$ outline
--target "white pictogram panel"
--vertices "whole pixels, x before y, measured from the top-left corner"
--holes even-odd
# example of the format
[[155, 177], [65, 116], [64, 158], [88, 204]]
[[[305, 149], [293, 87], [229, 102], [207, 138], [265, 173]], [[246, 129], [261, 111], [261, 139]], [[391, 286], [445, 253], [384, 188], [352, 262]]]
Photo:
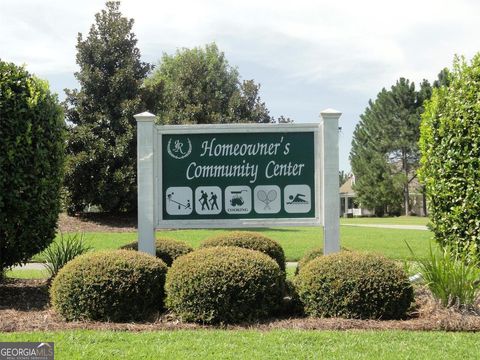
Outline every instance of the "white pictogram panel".
[[172, 215], [188, 215], [192, 213], [193, 205], [193, 193], [191, 187], [170, 187], [167, 188], [165, 201], [167, 214]]
[[306, 185], [287, 185], [284, 189], [284, 208], [287, 213], [308, 213], [311, 209], [311, 201], [312, 203], [311, 195], [311, 191], [310, 186]]
[[202, 215], [210, 215], [219, 214], [222, 210], [222, 193], [220, 188], [216, 186], [204, 186], [196, 188], [195, 193], [195, 210], [197, 214]]
[[275, 185], [263, 185], [255, 187], [254, 192], [254, 208], [256, 213], [263, 214], [267, 214], [278, 213], [281, 209], [281, 192], [279, 187]]
[[251, 212], [252, 208], [252, 201], [251, 188], [248, 186], [228, 186], [225, 190], [225, 211], [229, 214], [247, 214]]

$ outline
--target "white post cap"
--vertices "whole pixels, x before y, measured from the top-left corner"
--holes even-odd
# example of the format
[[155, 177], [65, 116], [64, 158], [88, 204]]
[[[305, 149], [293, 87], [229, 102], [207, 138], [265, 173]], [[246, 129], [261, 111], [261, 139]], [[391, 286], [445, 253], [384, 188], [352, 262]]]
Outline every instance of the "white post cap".
[[339, 111], [331, 108], [329, 108], [320, 112], [320, 114], [323, 119], [337, 119], [343, 114]]
[[154, 121], [156, 117], [155, 115], [147, 111], [145, 112], [134, 115], [134, 119], [135, 118], [137, 122], [144, 121]]

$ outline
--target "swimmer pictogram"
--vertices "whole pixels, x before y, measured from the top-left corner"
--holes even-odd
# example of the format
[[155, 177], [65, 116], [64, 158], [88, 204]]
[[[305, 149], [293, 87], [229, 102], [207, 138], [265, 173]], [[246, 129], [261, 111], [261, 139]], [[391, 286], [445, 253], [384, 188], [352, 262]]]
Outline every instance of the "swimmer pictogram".
[[308, 202], [309, 201], [305, 200], [305, 196], [307, 195], [298, 193], [294, 196], [293, 195], [289, 195], [288, 199], [291, 201], [288, 201], [285, 203], [289, 205], [294, 204], [308, 204]]
[[284, 189], [284, 208], [287, 213], [307, 213], [311, 211], [312, 207], [311, 201], [312, 203], [311, 189], [309, 185], [303, 184], [287, 185]]

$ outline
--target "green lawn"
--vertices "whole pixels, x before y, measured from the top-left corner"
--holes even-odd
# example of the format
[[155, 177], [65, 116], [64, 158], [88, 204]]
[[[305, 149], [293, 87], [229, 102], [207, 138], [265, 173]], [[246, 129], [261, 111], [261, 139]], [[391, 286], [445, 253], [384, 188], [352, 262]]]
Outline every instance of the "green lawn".
[[385, 217], [379, 218], [375, 217], [369, 218], [371, 217], [351, 218], [341, 218], [340, 221], [341, 224], [373, 224], [396, 225], [427, 225], [430, 219], [426, 217], [406, 216], [401, 216], [399, 217]]
[[415, 332], [411, 331], [318, 331], [284, 330], [261, 331], [251, 330], [190, 330], [143, 332], [103, 331], [93, 331], [78, 330], [74, 331], [17, 333], [0, 333], [1, 341], [33, 341], [40, 342], [53, 341], [55, 345], [55, 359], [249, 359], [471, 359], [478, 358], [478, 345], [480, 341], [480, 333]]
[[[411, 259], [411, 255], [405, 244], [406, 240], [418, 256], [424, 258], [427, 254], [429, 241], [432, 232], [419, 230], [388, 229], [341, 226], [340, 230], [341, 236], [341, 246], [354, 250], [379, 252], [390, 258], [400, 260]], [[316, 227], [287, 227], [283, 228], [253, 229], [279, 242], [285, 251], [287, 261], [298, 261], [305, 252], [313, 248], [322, 246], [323, 232], [322, 228]], [[136, 239], [137, 233], [85, 233], [86, 242], [95, 250], [118, 248]], [[174, 230], [157, 232], [157, 236], [171, 237], [188, 243], [196, 249], [205, 238], [228, 230], [196, 229], [194, 230]], [[33, 261], [42, 261], [42, 254], [34, 256]]]
[[7, 270], [5, 274], [5, 276], [9, 278], [26, 279], [47, 279], [49, 276], [47, 270], [23, 270], [16, 269], [12, 270]]

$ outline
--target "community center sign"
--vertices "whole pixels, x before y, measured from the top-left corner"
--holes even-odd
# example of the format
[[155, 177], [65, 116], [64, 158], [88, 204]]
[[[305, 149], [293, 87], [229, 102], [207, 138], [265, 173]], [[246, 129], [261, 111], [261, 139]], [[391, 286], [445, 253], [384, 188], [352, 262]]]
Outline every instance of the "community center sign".
[[222, 133], [211, 133], [207, 127], [193, 128], [187, 133], [161, 133], [162, 152], [161, 179], [163, 200], [160, 220], [215, 220], [268, 219], [272, 220], [298, 218], [319, 219], [316, 198], [315, 169], [316, 129], [306, 129], [291, 131], [280, 128], [262, 128], [265, 131], [245, 132], [246, 129], [254, 130], [250, 127], [236, 127], [224, 129]]
[[[322, 122], [303, 124], [229, 124], [160, 126], [154, 125], [155, 116], [148, 113], [136, 115], [138, 131], [139, 250], [142, 250], [142, 237], [146, 238], [144, 251], [153, 253], [154, 229], [159, 228], [207, 228], [278, 226], [326, 225], [327, 213], [334, 211], [338, 230], [339, 205], [338, 188], [338, 124], [339, 112], [322, 113]], [[329, 133], [325, 120], [330, 115], [332, 129]], [[334, 197], [328, 196], [332, 190]]]

